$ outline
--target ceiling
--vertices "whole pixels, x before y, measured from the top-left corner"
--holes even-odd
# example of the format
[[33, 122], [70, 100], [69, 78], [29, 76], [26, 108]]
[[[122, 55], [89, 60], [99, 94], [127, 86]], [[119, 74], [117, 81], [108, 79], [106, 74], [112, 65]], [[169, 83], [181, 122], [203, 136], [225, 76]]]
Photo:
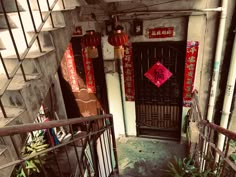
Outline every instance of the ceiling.
[[[109, 19], [113, 16], [119, 16], [119, 18], [128, 19], [128, 18], [133, 19], [137, 18], [144, 19], [159, 17], [162, 17], [163, 15], [167, 16], [176, 16], [178, 13], [173, 10], [187, 9], [193, 9], [197, 7], [194, 5], [200, 2], [204, 2], [204, 0], [194, 1], [196, 0], [79, 0], [84, 2], [82, 6], [83, 10], [82, 14], [81, 12], [81, 17], [83, 17], [86, 21], [91, 20], [98, 20], [103, 21]], [[165, 13], [159, 14], [158, 12], [165, 10], [163, 11], [168, 10], [172, 10], [175, 12], [163, 14]]]

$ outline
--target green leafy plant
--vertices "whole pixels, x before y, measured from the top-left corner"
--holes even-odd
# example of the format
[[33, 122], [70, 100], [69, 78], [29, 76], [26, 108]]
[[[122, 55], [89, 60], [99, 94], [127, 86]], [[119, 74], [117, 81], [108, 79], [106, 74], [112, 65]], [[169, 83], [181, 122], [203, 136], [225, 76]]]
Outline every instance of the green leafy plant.
[[189, 158], [185, 158], [181, 159], [181, 158], [174, 157], [174, 161], [173, 162], [169, 162], [168, 167], [167, 173], [172, 177], [207, 177], [209, 176], [218, 177], [218, 175], [214, 173], [211, 169], [207, 169], [203, 172], [200, 171], [200, 169], [194, 166], [194, 162], [193, 159]]
[[236, 164], [236, 140], [231, 140], [230, 143], [230, 147], [231, 147], [233, 151], [232, 150], [232, 154], [230, 154], [230, 157], [232, 161]]
[[[30, 142], [23, 147], [22, 154], [25, 157], [30, 155], [34, 155], [36, 153], [44, 150], [48, 148], [50, 146], [44, 142], [46, 142], [43, 135], [39, 135], [35, 137]], [[24, 177], [29, 176], [35, 173], [40, 173], [40, 166], [41, 166], [40, 161], [36, 158], [32, 158], [32, 159], [24, 161], [24, 163], [18, 167], [18, 168], [16, 171], [16, 177]], [[42, 159], [45, 155], [46, 154], [41, 154], [40, 156]], [[43, 159], [41, 162], [42, 163], [44, 163]], [[23, 164], [25, 168], [23, 170]], [[26, 172], [27, 174], [27, 175], [25, 174]]]

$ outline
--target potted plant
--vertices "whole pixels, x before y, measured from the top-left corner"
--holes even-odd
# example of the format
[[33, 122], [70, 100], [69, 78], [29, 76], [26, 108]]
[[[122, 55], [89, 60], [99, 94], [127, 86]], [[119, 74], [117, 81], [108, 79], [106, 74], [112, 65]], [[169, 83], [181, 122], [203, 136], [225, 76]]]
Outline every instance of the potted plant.
[[[40, 164], [39, 159], [35, 157], [29, 160], [24, 161], [23, 164], [20, 165], [17, 168], [15, 174], [16, 177], [36, 176], [40, 176], [39, 175], [41, 171], [41, 163], [45, 163], [44, 162], [42, 159]], [[46, 142], [43, 135], [39, 135], [34, 137], [33, 136], [32, 141], [31, 141], [24, 146], [22, 152], [23, 157], [29, 156], [44, 150], [50, 146], [44, 142]], [[43, 158], [45, 155], [46, 154], [41, 154], [40, 156], [43, 160]], [[23, 165], [24, 165], [25, 168], [23, 170]]]

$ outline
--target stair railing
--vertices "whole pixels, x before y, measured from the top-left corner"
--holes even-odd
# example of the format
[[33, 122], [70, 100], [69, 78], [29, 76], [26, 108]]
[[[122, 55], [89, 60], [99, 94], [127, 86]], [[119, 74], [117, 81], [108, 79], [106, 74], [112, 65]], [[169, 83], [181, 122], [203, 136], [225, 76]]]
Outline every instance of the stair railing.
[[[236, 173], [236, 160], [232, 157], [236, 156], [236, 146], [232, 146], [232, 143], [236, 143], [236, 133], [221, 127], [204, 119], [201, 114], [200, 107], [198, 101], [198, 96], [196, 90], [193, 95], [191, 111], [190, 122], [195, 122], [198, 127], [198, 131], [194, 130], [190, 130], [190, 139], [198, 133], [198, 138], [194, 141], [190, 141], [190, 153], [194, 160], [195, 166], [199, 168], [203, 172], [207, 170], [211, 171], [213, 173], [212, 176], [235, 177]], [[220, 150], [217, 146], [218, 136], [223, 134], [226, 138], [224, 144], [224, 149]]]
[[[15, 0], [15, 4], [18, 16], [20, 23], [20, 27], [22, 31], [26, 45], [26, 48], [22, 54], [20, 54], [18, 49], [17, 46], [8, 17], [6, 8], [3, 0], [0, 0], [1, 5], [7, 26], [12, 42], [18, 62], [11, 73], [9, 73], [6, 67], [4, 60], [4, 58], [0, 51], [0, 59], [4, 69], [7, 80], [3, 85], [3, 86], [0, 91], [0, 107], [2, 111], [4, 118], [8, 117], [1, 99], [3, 95], [9, 86], [17, 72], [20, 68], [24, 81], [28, 81], [23, 67], [23, 62], [28, 53], [36, 40], [38, 44], [40, 52], [43, 52], [40, 41], [39, 36], [40, 32], [42, 29], [48, 18], [50, 17], [51, 23], [53, 28], [55, 27], [54, 25], [54, 21], [52, 16], [52, 12], [59, 0], [54, 0], [51, 6], [49, 0], [43, 0], [47, 2], [48, 9], [45, 13], [44, 19], [42, 13], [43, 13], [40, 6], [39, 0], [37, 0], [38, 10], [40, 14], [41, 20], [41, 22], [38, 28], [36, 27], [35, 23], [35, 19], [32, 12], [33, 12], [31, 5], [29, 0], [27, 0], [28, 10], [30, 13], [31, 21], [33, 25], [34, 34], [30, 42], [27, 41], [25, 28], [23, 22], [19, 8], [18, 0]], [[62, 8], [65, 9], [65, 5], [64, 0], [61, 0], [62, 4]]]
[[[15, 151], [15, 160], [1, 166], [0, 167], [0, 172], [5, 169], [14, 167], [17, 171], [29, 176], [29, 164], [33, 164], [34, 168], [39, 170], [40, 176], [58, 176], [62, 177], [77, 176], [81, 177], [88, 176], [88, 177], [95, 176], [102, 176], [107, 177], [119, 172], [118, 171], [118, 163], [116, 149], [116, 145], [114, 133], [113, 120], [112, 115], [101, 115], [97, 116], [84, 118], [76, 118], [64, 120], [52, 121], [35, 124], [31, 124], [17, 125], [6, 127], [0, 129], [0, 137], [5, 139], [9, 138], [12, 143]], [[29, 155], [22, 155], [21, 145], [24, 145], [23, 151], [27, 147], [25, 141], [29, 144], [29, 140], [33, 141], [33, 137], [35, 135], [44, 133], [44, 138], [49, 137], [47, 141], [50, 146], [43, 150], [34, 152]], [[62, 127], [66, 130], [67, 134], [66, 138], [62, 142], [56, 143], [54, 138], [52, 138], [53, 135], [52, 130], [54, 130]], [[37, 170], [32, 172], [38, 173]]]

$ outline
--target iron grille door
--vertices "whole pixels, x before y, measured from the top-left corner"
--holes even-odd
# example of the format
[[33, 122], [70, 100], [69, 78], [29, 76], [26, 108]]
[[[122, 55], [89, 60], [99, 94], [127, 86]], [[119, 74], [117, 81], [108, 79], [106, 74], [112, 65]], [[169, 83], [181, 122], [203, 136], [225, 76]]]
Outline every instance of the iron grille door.
[[[181, 123], [182, 105], [183, 80], [184, 78], [184, 66], [185, 58], [186, 42], [150, 42], [146, 43], [134, 43], [133, 46], [134, 59], [135, 81], [135, 93], [136, 114], [137, 132], [138, 136], [149, 136], [161, 138], [166, 139], [172, 139], [179, 140], [180, 136]], [[144, 75], [156, 62], [159, 62], [167, 68], [173, 75], [159, 88], [146, 78]]]

